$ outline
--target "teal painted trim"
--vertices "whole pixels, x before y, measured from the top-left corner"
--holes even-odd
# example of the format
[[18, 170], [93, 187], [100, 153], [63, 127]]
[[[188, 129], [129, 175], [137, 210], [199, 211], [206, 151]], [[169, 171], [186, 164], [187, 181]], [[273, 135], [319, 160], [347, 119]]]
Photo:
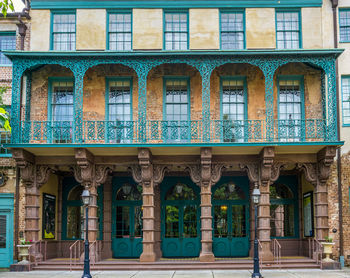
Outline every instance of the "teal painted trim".
[[[342, 75], [341, 78], [341, 87], [342, 109], [342, 126], [347, 127], [349, 127], [350, 125], [350, 123], [345, 123], [344, 120], [344, 101], [345, 103], [343, 92], [343, 83], [344, 79], [349, 79], [349, 83], [350, 81], [350, 75]], [[350, 103], [350, 99], [348, 100], [346, 101]]]
[[[342, 41], [340, 38], [340, 26], [341, 28], [340, 19], [340, 13], [344, 11], [344, 12], [349, 11], [350, 11], [350, 8], [339, 8], [338, 11], [338, 20], [339, 36], [338, 34], [339, 38], [339, 42], [342, 43], [350, 43], [350, 40], [346, 40]], [[349, 37], [350, 39], [350, 36]]]
[[0, 214], [8, 216], [6, 218], [7, 223], [6, 236], [6, 244], [7, 248], [2, 250], [2, 254], [3, 256], [3, 251], [7, 251], [8, 257], [7, 263], [5, 264], [0, 264], [0, 268], [9, 268], [12, 263], [13, 265], [14, 243], [14, 232], [13, 234], [14, 226], [14, 194], [12, 193], [0, 193]]
[[[305, 98], [304, 89], [305, 91], [304, 84], [304, 76], [302, 75], [278, 75], [277, 78], [277, 93], [278, 91], [277, 100], [277, 114], [278, 120], [280, 120], [279, 109], [280, 102], [279, 101], [280, 85], [280, 81], [285, 80], [297, 80], [300, 82], [300, 86], [301, 96], [300, 95], [301, 101], [301, 120], [305, 120]], [[305, 138], [305, 128], [301, 127], [301, 140], [304, 140]]]
[[228, 7], [226, 8], [235, 7], [270, 7], [274, 8], [283, 7], [322, 7], [322, 0], [282, 0], [278, 1], [274, 0], [244, 0], [240, 1], [228, 0], [216, 0], [218, 1], [204, 0], [196, 1], [182, 0], [178, 1], [174, 0], [169, 1], [159, 0], [153, 0], [149, 1], [143, 0], [132, 0], [110, 1], [106, 0], [100, 1], [95, 1], [91, 0], [87, 1], [81, 1], [58, 0], [55, 1], [31, 0], [31, 9], [45, 9], [62, 8], [60, 9], [83, 8], [87, 9], [104, 8], [108, 9], [111, 8], [221, 8]]
[[224, 51], [228, 51], [226, 50], [222, 50], [222, 14], [238, 13], [243, 14], [243, 40], [244, 38], [243, 45], [243, 49], [240, 50], [246, 50], [246, 14], [245, 9], [237, 9], [231, 8], [227, 8], [225, 9], [220, 9], [219, 14], [219, 30], [220, 44], [220, 50]]
[[289, 12], [293, 13], [294, 12], [298, 13], [299, 23], [299, 49], [303, 49], [302, 44], [303, 46], [302, 39], [302, 20], [301, 9], [299, 8], [280, 8], [275, 10], [275, 27], [276, 45], [276, 49], [278, 49], [277, 32], [277, 14], [280, 12]]
[[12, 154], [0, 154], [0, 157], [12, 157]]
[[186, 80], [187, 82], [187, 97], [188, 103], [187, 107], [188, 119], [186, 120], [190, 121], [191, 119], [191, 111], [190, 107], [191, 103], [190, 94], [190, 77], [188, 76], [163, 76], [163, 119], [166, 120], [167, 120], [166, 111], [166, 81], [169, 80]]
[[299, 204], [298, 187], [302, 185], [301, 184], [299, 185], [297, 176], [280, 176], [278, 180], [274, 183], [276, 184], [281, 183], [285, 185], [292, 191], [293, 195], [293, 199], [270, 199], [270, 204], [292, 204], [294, 207], [294, 230], [295, 234], [294, 236], [282, 237], [272, 237], [270, 238], [282, 239], [295, 238], [299, 238], [299, 221], [300, 217], [299, 212]]
[[[59, 14], [75, 14], [75, 35], [76, 33], [76, 19], [77, 21], [76, 11], [71, 9], [72, 10], [63, 10], [63, 8], [61, 7], [57, 7], [57, 10], [51, 10], [50, 17], [50, 49], [51, 51], [54, 50], [53, 35], [53, 25], [54, 19], [53, 21], [54, 15]], [[75, 50], [76, 48], [76, 39], [75, 41]], [[67, 51], [63, 51], [64, 53]], [[57, 51], [56, 49], [55, 51]]]
[[107, 10], [106, 25], [106, 50], [110, 51], [109, 46], [110, 35], [109, 30], [109, 20], [110, 14], [130, 14], [131, 16], [131, 50], [124, 50], [127, 51], [132, 51], [133, 49], [133, 14], [132, 9], [121, 9], [117, 10], [113, 9], [115, 10]]
[[189, 55], [194, 57], [206, 55], [225, 56], [248, 56], [255, 55], [259, 56], [274, 55], [314, 55], [335, 55], [336, 58], [346, 49], [316, 49], [312, 50], [306, 49], [291, 49], [293, 50], [285, 49], [276, 49], [272, 50], [242, 50], [238, 51], [208, 50], [204, 51], [200, 50], [168, 51], [140, 51], [126, 52], [104, 51], [64, 51], [66, 52], [54, 51], [41, 52], [31, 51], [2, 51], [8, 58], [17, 57], [29, 57], [33, 58], [40, 57], [93, 57], [91, 58], [101, 57], [130, 56], [134, 57], [141, 56], [139, 57], [150, 56], [187, 56]]
[[[190, 22], [189, 14], [189, 10], [187, 9], [183, 9], [178, 8], [174, 9], [163, 9], [163, 14], [162, 12], [163, 20], [163, 51], [167, 51], [171, 52], [176, 51], [186, 51], [190, 50], [190, 39], [189, 20]], [[186, 14], [187, 18], [187, 49], [185, 50], [165, 50], [166, 48], [165, 34], [166, 20], [166, 14]]]

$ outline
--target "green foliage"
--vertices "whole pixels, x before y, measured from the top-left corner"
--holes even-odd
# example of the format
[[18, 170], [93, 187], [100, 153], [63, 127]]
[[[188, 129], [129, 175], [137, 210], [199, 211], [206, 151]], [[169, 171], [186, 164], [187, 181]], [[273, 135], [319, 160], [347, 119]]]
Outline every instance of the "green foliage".
[[6, 87], [0, 87], [0, 128], [2, 128], [6, 130], [7, 131], [11, 131], [10, 121], [10, 116], [6, 110], [4, 109], [3, 102], [3, 94], [6, 92], [8, 88]]
[[333, 238], [332, 238], [328, 236], [326, 236], [325, 239], [326, 242], [332, 243], [333, 242]]
[[8, 10], [12, 11], [13, 13], [14, 11], [14, 6], [12, 0], [0, 0], [0, 8], [1, 12], [6, 18]]

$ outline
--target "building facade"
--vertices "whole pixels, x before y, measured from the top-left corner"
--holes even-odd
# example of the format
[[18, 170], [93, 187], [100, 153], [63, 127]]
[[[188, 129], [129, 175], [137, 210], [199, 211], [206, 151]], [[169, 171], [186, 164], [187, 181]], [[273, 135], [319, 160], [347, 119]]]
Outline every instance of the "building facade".
[[[28, 51], [5, 51], [6, 56], [12, 61], [11, 143], [7, 144], [20, 171], [25, 207], [22, 231], [26, 239], [45, 243], [45, 255], [39, 248], [32, 251], [35, 258], [69, 258], [71, 249], [83, 239], [83, 212], [80, 197], [84, 188], [89, 189], [93, 197], [89, 210], [89, 237], [93, 256], [98, 259], [119, 258], [138, 258], [143, 262], [152, 262], [162, 258], [197, 258], [204, 262], [214, 261], [216, 257], [247, 257], [251, 254], [254, 235], [254, 207], [251, 200], [251, 191], [258, 186], [262, 194], [258, 212], [258, 236], [263, 260], [271, 262], [276, 254], [274, 247], [279, 246], [283, 256], [312, 256], [326, 236], [333, 237], [336, 243], [334, 250], [335, 257], [349, 252], [345, 238], [349, 202], [346, 175], [347, 144], [342, 149], [343, 173], [343, 226], [339, 226], [337, 166], [333, 163], [337, 150], [346, 138], [347, 104], [347, 53], [334, 44], [332, 1], [307, 0], [303, 1], [227, 1], [148, 1], [135, 3], [128, 1], [31, 1], [30, 11], [30, 45]], [[346, 48], [349, 1], [339, 1], [340, 8], [334, 6], [339, 20], [340, 48]], [[338, 127], [337, 104], [337, 68], [341, 79], [343, 113], [340, 118], [345, 124]]]

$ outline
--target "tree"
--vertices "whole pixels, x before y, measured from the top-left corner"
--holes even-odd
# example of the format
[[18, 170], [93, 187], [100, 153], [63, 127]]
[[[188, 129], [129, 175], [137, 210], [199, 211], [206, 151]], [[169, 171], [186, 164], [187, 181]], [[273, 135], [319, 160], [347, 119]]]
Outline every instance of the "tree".
[[0, 0], [0, 8], [1, 12], [4, 16], [5, 18], [9, 9], [11, 11], [14, 12], [14, 6], [12, 0]]

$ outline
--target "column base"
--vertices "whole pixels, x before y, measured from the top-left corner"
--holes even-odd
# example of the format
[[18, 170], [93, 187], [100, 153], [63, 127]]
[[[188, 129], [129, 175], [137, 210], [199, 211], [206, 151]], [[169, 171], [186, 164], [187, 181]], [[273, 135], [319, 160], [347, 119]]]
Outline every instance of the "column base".
[[215, 257], [213, 253], [212, 252], [208, 253], [202, 253], [201, 251], [199, 258], [200, 262], [213, 262], [215, 261]]
[[273, 259], [273, 253], [269, 250], [263, 250], [258, 254], [261, 254], [261, 257], [263, 261], [272, 261]]
[[156, 253], [155, 252], [149, 253], [145, 253], [143, 252], [140, 257], [140, 262], [153, 262], [157, 261], [158, 258]]

